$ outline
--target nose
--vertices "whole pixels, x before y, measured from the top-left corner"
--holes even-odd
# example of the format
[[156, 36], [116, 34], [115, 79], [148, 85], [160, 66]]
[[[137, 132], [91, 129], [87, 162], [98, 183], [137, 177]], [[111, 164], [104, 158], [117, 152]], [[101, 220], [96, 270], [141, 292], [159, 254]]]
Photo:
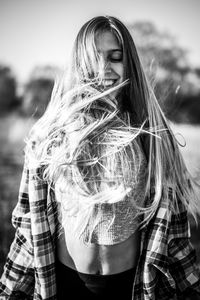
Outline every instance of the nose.
[[104, 69], [106, 74], [108, 74], [112, 72], [111, 62], [107, 61], [105, 65], [105, 68]]
[[103, 75], [109, 74], [112, 73], [112, 66], [110, 61], [105, 57], [101, 56], [100, 63], [99, 73]]

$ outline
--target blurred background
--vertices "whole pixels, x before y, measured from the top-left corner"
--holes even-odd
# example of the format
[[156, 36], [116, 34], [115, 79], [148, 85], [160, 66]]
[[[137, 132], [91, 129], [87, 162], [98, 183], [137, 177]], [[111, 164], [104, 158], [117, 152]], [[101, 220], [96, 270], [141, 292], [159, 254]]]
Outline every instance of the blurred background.
[[[121, 1], [103, 0], [99, 1], [91, 0], [27, 0], [0, 0], [0, 37], [1, 41], [0, 52], [0, 215], [0, 275], [14, 234], [14, 230], [11, 224], [11, 214], [17, 200], [23, 162], [23, 149], [25, 145], [24, 140], [33, 123], [42, 115], [49, 100], [55, 78], [67, 68], [74, 39], [81, 26], [89, 19], [98, 15], [112, 15], [118, 17], [128, 26], [138, 48], [140, 56], [148, 77], [154, 88], [160, 104], [169, 120], [179, 142], [181, 151], [188, 167], [193, 176], [200, 182], [200, 43], [199, 36], [200, 20], [199, 16], [200, 6], [200, 0], [125, 0]], [[200, 227], [196, 226], [191, 218], [191, 240], [197, 252], [198, 262], [200, 266]]]

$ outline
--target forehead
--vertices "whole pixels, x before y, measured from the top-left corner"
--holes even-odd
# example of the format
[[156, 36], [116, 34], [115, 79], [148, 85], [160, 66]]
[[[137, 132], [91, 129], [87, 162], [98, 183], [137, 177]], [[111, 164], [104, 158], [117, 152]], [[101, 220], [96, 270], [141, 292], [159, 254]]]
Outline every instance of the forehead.
[[99, 52], [109, 51], [118, 49], [121, 50], [122, 48], [117, 38], [114, 34], [114, 33], [109, 31], [106, 31], [98, 33], [95, 39], [95, 41], [96, 47]]

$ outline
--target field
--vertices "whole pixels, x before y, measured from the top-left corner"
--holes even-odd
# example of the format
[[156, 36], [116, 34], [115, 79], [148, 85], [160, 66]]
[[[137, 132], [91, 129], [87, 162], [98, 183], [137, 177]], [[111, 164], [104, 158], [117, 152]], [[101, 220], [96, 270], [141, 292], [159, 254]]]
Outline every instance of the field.
[[193, 176], [198, 176], [196, 177], [200, 179], [200, 126], [184, 125], [172, 124], [172, 128], [175, 134], [178, 141], [183, 145], [185, 144], [185, 146], [180, 146], [180, 149], [182, 153], [185, 160], [187, 166], [190, 172]]
[[[1, 245], [0, 250], [0, 273], [1, 275], [4, 262], [9, 248], [14, 235], [14, 230], [10, 223], [12, 211], [17, 202], [18, 192], [21, 177], [23, 157], [24, 138], [28, 131], [32, 123], [32, 121], [13, 114], [6, 117], [2, 117], [0, 120], [0, 142], [1, 146], [0, 151], [0, 210], [1, 214], [0, 223], [0, 241]], [[186, 143], [185, 147], [180, 147], [181, 152], [192, 175], [200, 178], [200, 126], [180, 125], [172, 124], [172, 128], [178, 140], [182, 144]], [[200, 265], [200, 227], [196, 227], [191, 219], [191, 240], [197, 252], [198, 262]]]

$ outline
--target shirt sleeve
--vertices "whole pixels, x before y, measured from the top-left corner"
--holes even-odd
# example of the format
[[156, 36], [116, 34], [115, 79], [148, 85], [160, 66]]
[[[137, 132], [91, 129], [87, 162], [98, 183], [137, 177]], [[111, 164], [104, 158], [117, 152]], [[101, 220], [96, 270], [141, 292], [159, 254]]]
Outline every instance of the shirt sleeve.
[[200, 272], [199, 268], [196, 263], [196, 253], [194, 248], [191, 243], [190, 238], [190, 230], [187, 212], [183, 207], [178, 214], [172, 214], [170, 228], [169, 240], [168, 242], [169, 266], [170, 272], [174, 278], [180, 294], [184, 293], [185, 297], [188, 290], [190, 295], [196, 295], [194, 299], [200, 299]]
[[13, 212], [12, 217], [12, 221], [13, 225], [16, 229], [15, 237], [11, 245], [4, 268], [4, 271], [1, 278], [0, 283], [0, 300], [9, 299], [29, 299], [33, 293], [34, 285], [34, 276], [33, 255], [33, 251], [31, 233], [31, 222], [30, 217], [29, 196], [28, 190], [29, 178], [29, 171], [25, 162], [20, 186], [19, 193], [18, 202]]

